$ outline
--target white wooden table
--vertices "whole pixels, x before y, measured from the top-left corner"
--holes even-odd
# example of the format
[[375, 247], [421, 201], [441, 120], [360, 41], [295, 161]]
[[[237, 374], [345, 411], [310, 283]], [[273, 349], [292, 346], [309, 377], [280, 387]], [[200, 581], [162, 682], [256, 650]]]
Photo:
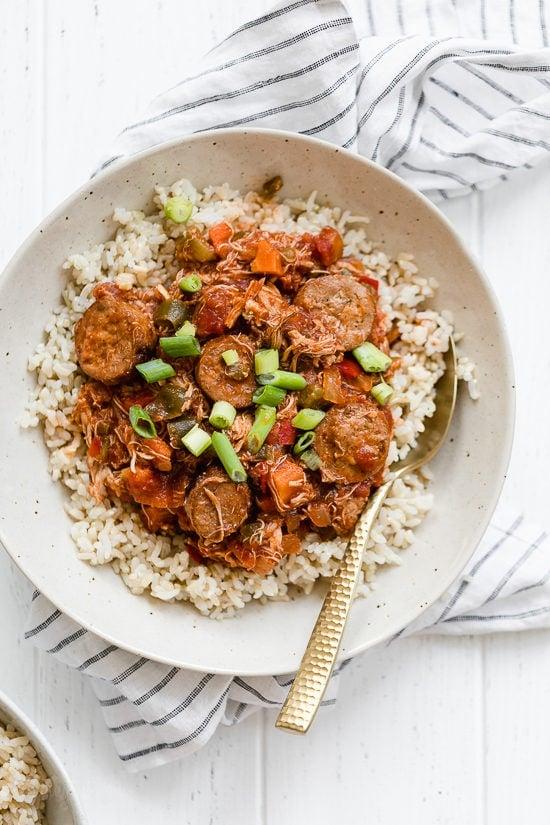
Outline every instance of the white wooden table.
[[[0, 688], [16, 699], [48, 735], [70, 771], [93, 825], [163, 822], [238, 825], [297, 825], [307, 820], [320, 825], [363, 822], [406, 825], [508, 825], [549, 823], [548, 772], [550, 761], [550, 636], [546, 631], [479, 638], [410, 639], [365, 657], [348, 670], [339, 704], [304, 740], [273, 731], [273, 713], [260, 714], [235, 728], [222, 730], [205, 750], [186, 760], [144, 775], [128, 776], [118, 763], [96, 703], [86, 681], [21, 640], [31, 588], [0, 549]], [[251, 14], [260, 14], [270, 0], [200, 0], [14, 0], [3, 4], [0, 19], [0, 264], [4, 263], [33, 225], [86, 177], [115, 134], [138, 113], [156, 92], [173, 84], [214, 43]], [[480, 197], [450, 203], [447, 214], [483, 262], [498, 291], [507, 318], [515, 352], [519, 392], [515, 453], [504, 495], [544, 522], [549, 486], [542, 474], [542, 455], [549, 456], [548, 413], [550, 352], [546, 314], [550, 299], [548, 204], [550, 167], [533, 171]]]

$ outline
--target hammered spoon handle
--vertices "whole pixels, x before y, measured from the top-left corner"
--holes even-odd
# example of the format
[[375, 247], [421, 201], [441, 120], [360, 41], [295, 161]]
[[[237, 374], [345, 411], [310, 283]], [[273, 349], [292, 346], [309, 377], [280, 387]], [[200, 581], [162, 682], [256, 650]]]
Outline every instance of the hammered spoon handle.
[[358, 521], [346, 549], [338, 570], [332, 578], [329, 588], [299, 668], [276, 722], [276, 727], [295, 733], [306, 733], [310, 726], [321, 703], [335, 664], [362, 565], [363, 555], [371, 529], [392, 483], [391, 480], [379, 487], [369, 501]]

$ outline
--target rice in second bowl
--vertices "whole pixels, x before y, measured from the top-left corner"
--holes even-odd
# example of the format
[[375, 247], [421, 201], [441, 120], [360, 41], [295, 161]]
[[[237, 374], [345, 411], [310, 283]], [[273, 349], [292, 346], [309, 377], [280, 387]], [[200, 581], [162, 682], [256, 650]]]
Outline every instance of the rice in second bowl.
[[48, 777], [34, 749], [26, 736], [17, 731], [11, 724], [5, 724], [0, 721], [0, 822], [4, 825], [47, 825], [45, 816], [46, 802], [52, 787], [52, 781]]
[[[29, 369], [36, 374], [37, 384], [23, 422], [24, 426], [43, 426], [53, 479], [62, 481], [69, 491], [66, 509], [73, 522], [71, 530], [79, 558], [92, 564], [110, 564], [134, 594], [148, 593], [164, 601], [188, 600], [205, 615], [218, 616], [230, 614], [256, 599], [287, 599], [293, 592], [309, 593], [317, 579], [332, 576], [345, 549], [345, 538], [325, 541], [313, 533], [307, 537], [301, 554], [287, 556], [271, 574], [263, 576], [214, 562], [199, 564], [186, 551], [184, 536], [158, 536], [145, 529], [137, 512], [119, 501], [99, 504], [88, 494], [89, 475], [84, 440], [80, 428], [70, 418], [84, 377], [76, 363], [73, 327], [91, 303], [91, 291], [102, 280], [114, 280], [121, 289], [161, 284], [173, 278], [180, 266], [174, 258], [175, 240], [184, 230], [163, 220], [163, 204], [170, 195], [186, 194], [195, 204], [191, 222], [205, 228], [225, 219], [245, 230], [253, 228], [294, 233], [315, 232], [327, 225], [337, 228], [344, 237], [344, 254], [359, 257], [380, 282], [380, 302], [389, 322], [396, 326], [400, 334], [390, 354], [400, 358], [400, 367], [391, 379], [395, 391], [391, 406], [395, 427], [387, 464], [407, 455], [424, 426], [423, 420], [434, 413], [434, 386], [444, 370], [444, 357], [453, 328], [450, 312], [439, 313], [424, 306], [438, 288], [434, 280], [419, 274], [411, 254], [402, 253], [391, 259], [367, 236], [368, 219], [350, 214], [340, 208], [318, 205], [314, 192], [307, 200], [264, 201], [257, 193], [241, 194], [224, 185], [197, 191], [188, 180], [180, 180], [168, 188], [157, 187], [156, 212], [151, 215], [119, 208], [114, 212], [115, 239], [73, 256], [65, 264], [69, 276], [63, 295], [63, 304], [54, 312], [46, 328], [44, 340], [29, 360]], [[365, 553], [359, 595], [369, 592], [378, 565], [401, 563], [399, 553], [413, 542], [413, 531], [432, 507], [432, 497], [427, 488], [429, 476], [427, 470], [396, 481], [381, 511]], [[464, 358], [459, 364], [460, 376], [468, 380], [471, 394], [477, 395], [471, 364]]]

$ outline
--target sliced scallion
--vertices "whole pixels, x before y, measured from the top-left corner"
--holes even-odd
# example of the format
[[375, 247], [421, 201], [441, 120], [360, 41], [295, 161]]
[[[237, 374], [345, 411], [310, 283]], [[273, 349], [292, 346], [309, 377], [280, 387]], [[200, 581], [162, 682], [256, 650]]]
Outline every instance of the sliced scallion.
[[232, 426], [236, 416], [236, 410], [234, 406], [224, 400], [214, 402], [209, 419], [211, 425], [219, 429], [226, 429]]
[[371, 390], [371, 394], [376, 400], [380, 405], [386, 405], [391, 398], [393, 394], [393, 390], [386, 382], [382, 381], [382, 382], [374, 386]]
[[184, 292], [193, 293], [198, 292], [202, 286], [202, 282], [200, 276], [196, 273], [193, 273], [186, 275], [180, 279], [179, 284], [180, 289]]
[[301, 454], [301, 459], [306, 465], [310, 470], [314, 471], [319, 469], [321, 465], [321, 461], [319, 456], [314, 449], [309, 449]]
[[176, 336], [189, 336], [194, 337], [196, 333], [196, 326], [189, 321], [185, 321], [183, 324], [175, 333]]
[[164, 205], [164, 213], [166, 217], [175, 223], [186, 223], [191, 216], [193, 208], [192, 202], [186, 196], [175, 196], [168, 199], [167, 200]]
[[188, 356], [195, 356], [199, 355], [201, 351], [200, 344], [196, 337], [188, 335], [179, 335], [171, 337], [160, 337], [159, 344], [162, 350], [170, 357], [174, 358]]
[[211, 438], [209, 434], [200, 428], [198, 424], [196, 424], [183, 436], [182, 441], [183, 445], [196, 457], [200, 456], [211, 444]]
[[320, 410], [308, 408], [303, 408], [294, 416], [291, 423], [295, 427], [302, 430], [311, 430], [315, 429], [325, 416], [324, 412]]
[[370, 342], [366, 342], [351, 350], [354, 356], [364, 371], [368, 373], [385, 372], [392, 363], [392, 359]]
[[151, 417], [148, 412], [138, 405], [132, 405], [129, 410], [129, 419], [132, 427], [137, 434], [144, 438], [148, 439], [156, 437], [157, 433], [155, 425]]
[[250, 452], [254, 454], [260, 450], [276, 421], [276, 412], [274, 407], [262, 405], [256, 408], [255, 420], [247, 436], [247, 445]]
[[300, 374], [281, 370], [276, 370], [266, 374], [261, 374], [256, 377], [259, 384], [264, 385], [269, 385], [293, 391], [298, 391], [304, 389], [307, 383], [304, 377]]
[[222, 352], [221, 356], [224, 362], [227, 366], [231, 366], [236, 365], [239, 361], [239, 356], [237, 350], [233, 349], [229, 349]]
[[227, 435], [221, 432], [213, 432], [211, 441], [213, 448], [221, 463], [230, 479], [234, 482], [239, 483], [245, 482], [247, 478], [246, 472], [236, 452]]
[[252, 399], [255, 404], [264, 405], [275, 407], [279, 405], [283, 401], [286, 396], [286, 391], [278, 387], [266, 385], [260, 388], [255, 391]]
[[261, 349], [256, 352], [254, 357], [255, 371], [256, 375], [272, 373], [279, 369], [279, 354], [277, 349]]
[[315, 436], [314, 432], [310, 430], [305, 432], [300, 435], [295, 444], [293, 448], [294, 455], [300, 455], [304, 453], [314, 442]]
[[161, 359], [154, 359], [136, 366], [137, 371], [141, 374], [147, 383], [152, 383], [172, 377], [176, 374], [174, 368]]

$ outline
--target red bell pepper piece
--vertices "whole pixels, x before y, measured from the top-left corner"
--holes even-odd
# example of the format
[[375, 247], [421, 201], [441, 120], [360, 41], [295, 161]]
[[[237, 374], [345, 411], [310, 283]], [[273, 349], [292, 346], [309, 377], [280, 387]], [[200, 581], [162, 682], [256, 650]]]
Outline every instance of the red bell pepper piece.
[[344, 358], [337, 366], [342, 376], [346, 379], [350, 380], [358, 377], [362, 373], [362, 369], [358, 363], [347, 358]]

